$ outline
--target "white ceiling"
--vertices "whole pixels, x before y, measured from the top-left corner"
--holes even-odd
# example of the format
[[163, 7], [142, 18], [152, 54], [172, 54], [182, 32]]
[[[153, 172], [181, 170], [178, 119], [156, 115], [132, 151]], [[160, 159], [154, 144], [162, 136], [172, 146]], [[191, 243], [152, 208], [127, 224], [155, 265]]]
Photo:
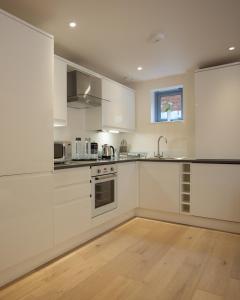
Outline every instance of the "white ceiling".
[[[124, 82], [126, 77], [132, 80], [146, 80], [159, 77], [182, 73], [192, 68], [226, 62], [231, 62], [240, 58], [240, 0], [84, 0], [43, 0], [39, 1], [27, 0], [0, 0], [0, 7], [13, 14], [50, 33], [55, 36], [55, 50], [57, 54], [81, 64], [114, 79]], [[151, 41], [152, 35], [160, 32], [164, 33], [166, 38], [155, 44]], [[69, 28], [68, 23], [73, 20], [77, 22], [77, 27], [73, 29]], [[232, 45], [236, 46], [236, 50], [231, 52], [227, 48]], [[143, 71], [136, 71], [139, 65], [143, 66]]]

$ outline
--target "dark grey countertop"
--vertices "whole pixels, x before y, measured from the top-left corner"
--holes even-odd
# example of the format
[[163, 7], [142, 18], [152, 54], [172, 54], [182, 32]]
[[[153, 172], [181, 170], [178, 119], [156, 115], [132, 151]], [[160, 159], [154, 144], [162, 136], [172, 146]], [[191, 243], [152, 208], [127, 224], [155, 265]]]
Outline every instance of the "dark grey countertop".
[[240, 159], [205, 159], [183, 158], [178, 158], [180, 159], [172, 158], [166, 158], [162, 159], [150, 158], [143, 159], [139, 158], [128, 158], [126, 159], [102, 160], [97, 160], [89, 161], [91, 160], [83, 161], [72, 161], [64, 163], [60, 163], [54, 164], [54, 170], [73, 168], [80, 167], [90, 166], [94, 166], [108, 164], [120, 163], [129, 162], [139, 161], [154, 162], [170, 162], [181, 163], [185, 162], [192, 163], [216, 164], [240, 164]]
[[72, 168], [89, 166], [93, 166], [102, 165], [119, 163], [124, 162], [130, 162], [137, 161], [140, 159], [116, 159], [112, 160], [94, 160], [76, 161], [72, 161], [64, 163], [58, 163], [54, 164], [54, 170], [65, 169]]

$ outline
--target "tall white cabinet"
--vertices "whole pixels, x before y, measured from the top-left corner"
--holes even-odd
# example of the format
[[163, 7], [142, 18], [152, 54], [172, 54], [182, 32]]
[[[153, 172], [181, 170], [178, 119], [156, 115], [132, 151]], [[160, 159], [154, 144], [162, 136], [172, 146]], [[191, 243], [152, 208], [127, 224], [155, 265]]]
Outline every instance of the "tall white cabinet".
[[240, 120], [239, 116], [240, 108], [240, 63], [239, 63], [200, 70], [195, 73], [195, 86], [196, 108], [196, 130], [195, 140], [196, 148], [196, 157], [201, 158], [240, 158], [240, 145], [239, 132]]
[[0, 156], [0, 176], [4, 175], [28, 173], [52, 171], [53, 167], [53, 133], [52, 127], [53, 121], [52, 110], [53, 58], [53, 38], [10, 16], [4, 12], [0, 10], [0, 34], [1, 38], [0, 57], [0, 132], [1, 139]]
[[51, 199], [53, 199], [52, 176], [49, 174], [33, 175], [26, 175], [6, 176], [0, 177], [0, 264], [0, 287], [1, 285], [1, 278], [7, 273], [5, 270], [23, 262], [53, 247], [53, 230], [52, 203]]
[[53, 95], [53, 37], [10, 15], [0, 9], [0, 34], [1, 38], [0, 59], [0, 133], [1, 140], [0, 155], [0, 286], [5, 283], [32, 269], [45, 260], [35, 260], [33, 259], [53, 247], [53, 213], [52, 209], [53, 189], [52, 177], [53, 165], [53, 105], [52, 101]]
[[54, 95], [53, 99], [54, 103], [53, 102], [54, 114], [54, 125], [55, 127], [60, 126], [67, 126], [67, 63], [62, 59], [58, 56], [54, 55]]

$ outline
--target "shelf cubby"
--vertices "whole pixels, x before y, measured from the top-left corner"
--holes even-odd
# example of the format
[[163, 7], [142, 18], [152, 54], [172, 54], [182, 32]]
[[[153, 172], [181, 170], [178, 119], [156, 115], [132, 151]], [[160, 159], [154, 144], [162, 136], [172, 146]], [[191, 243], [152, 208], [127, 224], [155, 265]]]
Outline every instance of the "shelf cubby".
[[190, 173], [183, 173], [182, 176], [182, 182], [186, 183], [190, 183]]
[[189, 163], [183, 163], [181, 167], [180, 182], [181, 189], [180, 200], [180, 213], [185, 214], [190, 214], [191, 212], [191, 192], [190, 194], [191, 188], [191, 164]]
[[190, 183], [182, 183], [182, 191], [185, 193], [190, 193]]
[[181, 202], [184, 203], [190, 203], [190, 194], [181, 194]]
[[190, 172], [190, 163], [185, 163], [183, 164], [182, 165], [182, 173], [184, 173], [189, 174]]
[[181, 212], [184, 213], [190, 213], [190, 204], [188, 204], [182, 203], [181, 206]]

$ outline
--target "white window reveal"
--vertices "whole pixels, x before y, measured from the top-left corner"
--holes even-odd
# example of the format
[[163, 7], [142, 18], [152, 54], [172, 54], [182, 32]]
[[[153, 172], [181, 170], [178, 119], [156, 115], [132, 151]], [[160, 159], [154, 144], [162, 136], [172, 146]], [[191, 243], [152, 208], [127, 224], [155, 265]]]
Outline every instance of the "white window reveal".
[[181, 84], [180, 86], [176, 86], [152, 91], [151, 114], [151, 122], [153, 123], [164, 122], [172, 122], [176, 121], [183, 120], [183, 87]]

